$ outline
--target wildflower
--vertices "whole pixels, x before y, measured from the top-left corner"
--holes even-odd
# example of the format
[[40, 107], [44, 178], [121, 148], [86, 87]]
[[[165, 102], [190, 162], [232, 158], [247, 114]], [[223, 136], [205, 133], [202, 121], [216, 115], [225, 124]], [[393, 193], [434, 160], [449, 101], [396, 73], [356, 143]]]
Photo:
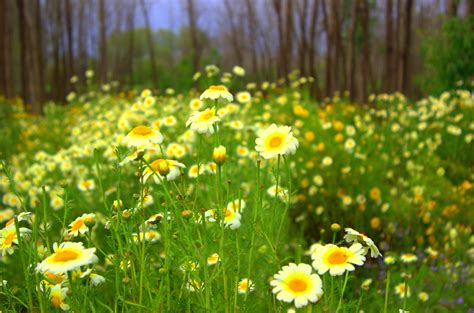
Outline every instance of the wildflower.
[[243, 91], [245, 92], [241, 92], [237, 93], [236, 97], [238, 102], [243, 104], [247, 103], [251, 101], [251, 96], [249, 92]]
[[210, 99], [211, 100], [216, 100], [220, 98], [224, 99], [230, 102], [234, 101], [233, 100], [233, 95], [229, 92], [225, 86], [221, 85], [215, 86], [217, 85], [212, 85], [200, 95], [200, 100]]
[[224, 146], [220, 145], [219, 147], [213, 149], [213, 158], [214, 162], [220, 165], [224, 164], [227, 158], [227, 154], [226, 149]]
[[79, 190], [84, 192], [85, 191], [89, 191], [94, 190], [95, 186], [95, 184], [94, 180], [90, 179], [84, 179], [79, 182], [77, 187], [78, 187]]
[[217, 264], [220, 260], [220, 256], [216, 253], [214, 253], [208, 257], [207, 260], [207, 265], [210, 266]]
[[294, 137], [290, 126], [282, 126], [278, 127], [276, 124], [272, 124], [272, 125], [265, 129], [258, 132], [258, 137], [256, 140], [256, 145], [255, 149], [263, 158], [268, 159], [272, 158], [278, 155], [294, 154], [298, 146], [298, 140]]
[[362, 284], [361, 283], [361, 288], [365, 290], [369, 290], [371, 283], [372, 285], [373, 280], [369, 278], [369, 279], [364, 280]]
[[189, 118], [186, 123], [186, 127], [190, 127], [190, 129], [199, 133], [207, 133], [214, 134], [214, 124], [220, 121], [220, 118], [216, 114], [216, 110], [213, 106], [213, 108], [209, 108], [203, 111], [197, 111], [193, 112]]
[[165, 159], [159, 159], [152, 162], [149, 166], [145, 164], [145, 168], [143, 172], [143, 181], [147, 182], [150, 177], [153, 177], [155, 184], [161, 184], [161, 181], [165, 179], [169, 181], [175, 180], [180, 174], [180, 168], [185, 168], [185, 165], [179, 162], [173, 160]]
[[243, 67], [239, 66], [234, 66], [233, 69], [233, 73], [238, 76], [245, 76], [245, 69]]
[[402, 299], [406, 297], [410, 297], [411, 295], [411, 294], [409, 286], [408, 287], [406, 283], [401, 283], [395, 286], [395, 293]]
[[188, 291], [193, 292], [199, 291], [203, 290], [204, 286], [203, 282], [195, 279], [189, 279], [185, 286]]
[[[19, 245], [16, 228], [14, 223], [10, 223], [10, 224], [0, 230], [0, 256], [4, 256], [7, 254], [12, 255], [14, 251], [14, 244]], [[29, 234], [31, 231], [30, 229], [23, 227], [19, 228], [20, 233], [20, 237], [22, 237]]]
[[153, 243], [156, 242], [161, 239], [161, 234], [155, 230], [151, 229], [150, 230], [144, 231], [140, 231], [139, 234], [139, 239], [137, 233], [133, 233], [132, 236], [134, 242], [137, 242], [145, 240], [145, 241]]
[[354, 265], [362, 266], [365, 260], [364, 251], [362, 245], [358, 243], [354, 243], [350, 248], [341, 247], [331, 244], [327, 244], [316, 251], [312, 256], [313, 261], [312, 265], [318, 272], [321, 275], [329, 271], [330, 275], [333, 276], [342, 275], [346, 271], [352, 271], [355, 269]]
[[414, 262], [415, 262], [419, 259], [418, 258], [415, 254], [411, 253], [405, 253], [400, 256], [400, 260], [404, 263], [408, 264]]
[[395, 257], [392, 256], [388, 256], [384, 258], [384, 263], [387, 265], [393, 265], [396, 261]]
[[198, 166], [199, 165], [192, 165], [189, 170], [188, 172], [188, 176], [191, 178], [195, 178], [204, 173], [205, 169], [206, 168], [202, 165]]
[[65, 311], [69, 310], [69, 305], [64, 302], [65, 299], [67, 295], [68, 289], [69, 288], [62, 288], [62, 284], [55, 284], [50, 290], [50, 298], [51, 304], [54, 308], [58, 309], [59, 308]]
[[82, 242], [64, 242], [59, 245], [55, 242], [53, 246], [54, 253], [38, 264], [37, 268], [40, 272], [63, 273], [79, 268], [82, 266], [94, 263], [99, 260], [95, 254], [96, 248], [85, 249]]
[[73, 236], [75, 237], [79, 235], [79, 234], [83, 234], [87, 232], [89, 230], [89, 226], [93, 226], [95, 218], [95, 213], [90, 213], [92, 214], [84, 214], [81, 216], [77, 218], [70, 224], [69, 223], [70, 228], [68, 234]]
[[151, 128], [146, 126], [141, 125], [132, 129], [124, 138], [122, 142], [129, 147], [137, 147], [146, 148], [152, 144], [161, 144], [163, 140], [162, 134], [156, 129]]
[[421, 292], [418, 294], [418, 298], [423, 302], [427, 302], [429, 299], [429, 294], [425, 292]]
[[253, 290], [254, 292], [255, 287], [254, 282], [253, 284], [252, 280], [246, 278], [242, 278], [238, 283], [238, 293], [240, 294], [244, 294], [251, 293]]
[[317, 274], [312, 274], [311, 266], [303, 263], [297, 264], [291, 263], [282, 268], [270, 283], [273, 288], [272, 292], [277, 295], [278, 300], [289, 303], [294, 301], [296, 308], [300, 308], [307, 305], [310, 302], [315, 303], [320, 299], [323, 293], [322, 286], [322, 282], [320, 278]]
[[274, 185], [267, 190], [267, 193], [272, 197], [278, 196], [279, 199], [283, 201], [287, 201], [288, 199], [288, 190], [279, 186], [277, 191], [276, 186], [277, 185]]
[[197, 99], [192, 99], [189, 104], [189, 108], [190, 106], [191, 110], [196, 111], [202, 108], [203, 104], [203, 102], [201, 100]]
[[373, 241], [372, 239], [361, 233], [353, 229], [349, 228], [345, 228], [346, 235], [344, 237], [345, 241], [349, 243], [354, 242], [358, 242], [366, 246], [364, 249], [365, 249], [365, 253], [367, 253], [369, 249], [371, 252], [371, 258], [375, 258], [381, 255], [377, 247]]
[[333, 159], [331, 157], [327, 156], [323, 158], [322, 162], [323, 166], [327, 166], [325, 167], [332, 165], [333, 163]]

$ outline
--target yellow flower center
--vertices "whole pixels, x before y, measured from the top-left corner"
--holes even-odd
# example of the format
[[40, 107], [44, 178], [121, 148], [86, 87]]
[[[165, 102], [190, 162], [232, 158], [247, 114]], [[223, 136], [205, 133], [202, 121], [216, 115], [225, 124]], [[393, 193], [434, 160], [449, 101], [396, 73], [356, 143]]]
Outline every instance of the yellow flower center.
[[61, 303], [61, 299], [60, 295], [56, 294], [52, 296], [51, 301], [53, 307], [58, 308], [59, 308]]
[[225, 217], [226, 219], [232, 217], [233, 213], [231, 210], [225, 209], [224, 214], [225, 212]]
[[306, 290], [308, 286], [307, 287], [307, 283], [305, 280], [298, 278], [294, 278], [288, 282], [288, 288], [294, 292], [301, 292]]
[[283, 136], [279, 134], [275, 134], [277, 135], [274, 135], [268, 139], [267, 140], [267, 147], [270, 149], [276, 149], [280, 148], [283, 142]]
[[338, 250], [333, 252], [328, 256], [328, 258], [327, 259], [329, 263], [335, 265], [347, 263], [346, 262], [348, 258], [348, 255], [344, 252]]
[[132, 130], [133, 134], [141, 136], [146, 136], [151, 134], [152, 132], [152, 131], [149, 127], [145, 126], [137, 126]]
[[248, 285], [247, 281], [243, 281], [242, 283], [241, 281], [240, 288], [242, 290], [247, 291], [248, 289]]
[[81, 229], [84, 224], [84, 220], [83, 219], [79, 219], [78, 221], [73, 222], [73, 224], [71, 228], [72, 231], [77, 231]]
[[2, 245], [6, 246], [10, 246], [14, 239], [15, 239], [16, 235], [15, 231], [10, 233], [5, 237], [4, 244]]
[[211, 110], [207, 110], [207, 111], [203, 113], [200, 115], [198, 120], [201, 121], [209, 121], [210, 119], [214, 117], [214, 111]]
[[60, 250], [55, 252], [53, 259], [54, 262], [59, 262], [57, 263], [64, 262], [62, 263], [78, 259], [76, 258], [80, 255], [77, 252], [69, 250]]
[[221, 85], [213, 85], [208, 88], [211, 91], [227, 91], [226, 87]]

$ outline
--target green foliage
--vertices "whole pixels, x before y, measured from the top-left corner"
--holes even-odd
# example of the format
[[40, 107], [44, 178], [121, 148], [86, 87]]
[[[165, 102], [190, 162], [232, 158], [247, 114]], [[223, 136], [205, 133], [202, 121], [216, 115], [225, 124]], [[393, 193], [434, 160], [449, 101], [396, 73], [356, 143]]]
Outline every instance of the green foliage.
[[449, 90], [464, 84], [472, 90], [472, 85], [471, 81], [474, 75], [474, 16], [463, 19], [456, 18], [445, 21], [440, 33], [434, 33], [423, 42], [422, 47], [422, 53], [425, 59], [425, 73], [419, 77], [420, 84], [427, 93], [438, 94], [445, 90]]

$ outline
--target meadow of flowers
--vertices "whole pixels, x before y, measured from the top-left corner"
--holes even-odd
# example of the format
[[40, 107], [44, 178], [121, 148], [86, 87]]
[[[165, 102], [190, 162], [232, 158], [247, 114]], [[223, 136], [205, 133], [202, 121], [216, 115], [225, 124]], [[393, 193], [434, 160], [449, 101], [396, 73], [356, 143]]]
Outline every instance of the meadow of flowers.
[[159, 94], [149, 90], [118, 92], [114, 83], [68, 94], [68, 106], [48, 104], [42, 117], [29, 116], [21, 100], [1, 100], [0, 249], [0, 312], [74, 311], [85, 312], [473, 312], [474, 237], [472, 233], [473, 211], [473, 175], [474, 97], [469, 91], [460, 89], [414, 102], [399, 94], [371, 95], [367, 105], [352, 104], [345, 93], [317, 102], [310, 97], [309, 86], [313, 79], [291, 75], [288, 88], [284, 81], [244, 84], [242, 67], [221, 75], [215, 66], [194, 77], [202, 90], [177, 95], [171, 88]]

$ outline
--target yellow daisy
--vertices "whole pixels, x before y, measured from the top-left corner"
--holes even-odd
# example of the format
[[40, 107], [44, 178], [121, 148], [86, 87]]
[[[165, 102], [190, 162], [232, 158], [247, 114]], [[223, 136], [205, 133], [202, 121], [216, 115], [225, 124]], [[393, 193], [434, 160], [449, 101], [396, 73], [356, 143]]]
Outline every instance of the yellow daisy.
[[37, 267], [37, 270], [41, 272], [62, 273], [76, 269], [82, 266], [94, 263], [99, 260], [95, 254], [96, 248], [85, 249], [82, 242], [64, 242], [59, 245], [55, 242], [53, 246], [54, 253], [41, 262]]
[[236, 97], [238, 102], [243, 104], [247, 103], [251, 101], [251, 96], [249, 92], [244, 91], [242, 92], [237, 93]]
[[185, 165], [179, 162], [173, 160], [165, 159], [158, 159], [147, 165], [146, 164], [143, 173], [143, 179], [146, 183], [151, 176], [156, 184], [161, 184], [161, 181], [166, 177], [167, 181], [175, 180], [181, 173], [180, 168], [185, 168]]
[[54, 308], [59, 309], [59, 308], [65, 311], [69, 310], [69, 305], [64, 302], [65, 299], [67, 295], [68, 289], [69, 288], [62, 288], [62, 284], [55, 284], [50, 290], [49, 298], [50, 297], [51, 304]]
[[156, 129], [151, 128], [147, 126], [140, 125], [134, 128], [126, 135], [122, 141], [125, 144], [129, 147], [146, 147], [152, 144], [161, 144], [163, 140], [162, 134]]
[[211, 85], [208, 89], [203, 92], [200, 97], [200, 100], [210, 99], [211, 100], [216, 100], [220, 98], [224, 99], [230, 102], [234, 101], [233, 100], [233, 96], [232, 95], [225, 86], [221, 85]]
[[189, 118], [186, 123], [186, 127], [190, 127], [190, 129], [199, 133], [207, 133], [214, 134], [214, 124], [220, 121], [220, 118], [216, 114], [216, 110], [213, 106], [213, 108], [209, 108], [203, 111], [197, 111], [193, 112]]
[[289, 303], [294, 301], [296, 308], [300, 308], [307, 305], [308, 302], [315, 303], [320, 299], [323, 293], [321, 278], [316, 274], [312, 274], [311, 266], [303, 263], [297, 264], [291, 263], [282, 268], [270, 283], [273, 288], [272, 292], [277, 295], [278, 300]]
[[255, 286], [251, 279], [243, 278], [245, 279], [240, 280], [238, 284], [238, 293], [241, 294], [245, 294], [250, 293], [255, 290]]
[[96, 214], [93, 213], [89, 214], [84, 214], [81, 216], [77, 218], [70, 224], [69, 223], [70, 228], [68, 234], [73, 236], [75, 237], [81, 234], [82, 234], [86, 233], [89, 229], [89, 227], [93, 226], [93, 225], [95, 221], [95, 215]]
[[208, 257], [207, 260], [207, 265], [210, 266], [217, 264], [220, 260], [220, 256], [216, 253], [214, 253]]
[[[16, 228], [14, 223], [10, 223], [10, 224], [3, 228], [0, 232], [0, 256], [4, 256], [7, 254], [12, 255], [14, 251], [14, 244], [18, 245], [19, 243], [17, 235]], [[20, 236], [22, 237], [28, 234], [32, 231], [24, 227], [20, 227]]]
[[365, 260], [363, 245], [356, 243], [349, 248], [343, 247], [339, 247], [333, 244], [328, 244], [317, 249], [312, 255], [313, 262], [312, 264], [321, 276], [328, 271], [332, 277], [333, 276], [341, 275], [346, 271], [351, 271], [355, 270], [354, 265], [362, 266]]
[[265, 129], [258, 132], [258, 137], [256, 140], [256, 145], [255, 150], [265, 159], [269, 159], [279, 155], [294, 154], [298, 146], [298, 141], [293, 135], [291, 127], [287, 126], [282, 126], [278, 127], [276, 124], [272, 124], [272, 125]]

